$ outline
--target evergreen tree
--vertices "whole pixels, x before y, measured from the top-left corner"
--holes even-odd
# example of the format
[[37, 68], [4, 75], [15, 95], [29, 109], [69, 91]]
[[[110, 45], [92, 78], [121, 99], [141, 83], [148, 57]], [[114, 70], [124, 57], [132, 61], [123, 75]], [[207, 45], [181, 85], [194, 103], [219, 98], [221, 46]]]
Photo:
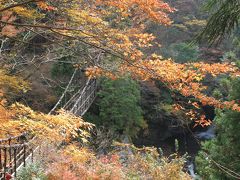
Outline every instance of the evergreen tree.
[[[235, 111], [229, 110], [217, 110], [217, 115], [213, 122], [216, 124], [217, 135], [215, 139], [208, 141], [203, 143], [202, 151], [200, 151], [196, 159], [197, 169], [200, 175], [205, 179], [213, 180], [232, 179], [240, 178], [239, 174], [240, 170], [240, 139], [239, 141], [240, 133], [240, 113]], [[231, 100], [240, 101], [240, 79], [237, 79], [232, 82], [232, 89], [230, 95]]]
[[93, 122], [98, 125], [103, 125], [103, 126], [121, 134], [126, 134], [131, 136], [135, 136], [140, 128], [145, 127], [145, 122], [142, 115], [142, 110], [140, 106], [140, 87], [136, 82], [129, 78], [123, 78], [116, 80], [104, 79], [101, 83], [101, 88], [98, 94], [99, 98], [97, 104], [99, 111], [98, 115], [94, 117], [88, 116], [91, 121], [91, 118]]
[[204, 39], [211, 43], [214, 43], [217, 39], [217, 41], [221, 40], [224, 35], [227, 34], [231, 34], [235, 28], [239, 26], [240, 18], [240, 12], [239, 14], [240, 8], [240, 1], [238, 0], [208, 0], [208, 2], [206, 5], [206, 10], [212, 14], [210, 17], [206, 26], [202, 32], [198, 37], [198, 41]]

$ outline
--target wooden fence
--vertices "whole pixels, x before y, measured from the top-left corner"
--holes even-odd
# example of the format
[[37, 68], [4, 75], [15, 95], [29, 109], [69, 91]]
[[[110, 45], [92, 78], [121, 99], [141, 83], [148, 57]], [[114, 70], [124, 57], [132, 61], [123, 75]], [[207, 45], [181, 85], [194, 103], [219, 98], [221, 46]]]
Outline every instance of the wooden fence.
[[19, 136], [12, 137], [5, 139], [1, 139], [0, 142], [0, 180], [4, 180], [7, 179], [7, 176], [12, 175], [16, 176], [16, 174], [18, 167], [22, 166], [26, 166], [26, 160], [29, 155], [32, 154], [32, 162], [33, 160], [33, 150], [31, 146], [30, 147], [30, 142], [27, 138], [27, 134], [22, 134]]

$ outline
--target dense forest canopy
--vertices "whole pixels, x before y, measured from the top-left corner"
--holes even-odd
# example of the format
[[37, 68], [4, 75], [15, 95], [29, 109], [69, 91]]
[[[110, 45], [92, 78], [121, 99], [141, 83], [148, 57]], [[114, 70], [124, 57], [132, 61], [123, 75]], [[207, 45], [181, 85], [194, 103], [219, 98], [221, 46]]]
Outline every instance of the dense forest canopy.
[[[232, 43], [228, 41], [224, 44], [229, 43], [239, 45], [238, 32], [234, 31], [239, 23], [239, 1], [220, 1], [210, 0], [206, 6], [207, 11], [214, 10], [207, 21], [208, 16], [194, 9], [193, 15], [182, 18], [184, 14], [173, 5], [182, 7], [181, 2], [154, 0], [70, 0], [16, 0], [10, 1], [0, 0], [0, 116], [0, 139], [26, 132], [32, 137], [41, 139], [41, 144], [50, 143], [54, 151], [58, 150], [56, 154], [52, 153], [44, 160], [51, 172], [47, 173], [48, 178], [56, 179], [62, 176], [79, 179], [79, 177], [104, 178], [114, 179], [112, 174], [116, 174], [117, 179], [145, 178], [166, 179], [189, 179], [188, 174], [182, 171], [184, 164], [184, 157], [179, 157], [176, 149], [176, 154], [169, 158], [162, 157], [161, 150], [142, 148], [137, 148], [128, 144], [130, 140], [124, 136], [125, 145], [120, 143], [114, 146], [119, 152], [123, 150], [132, 152], [133, 157], [127, 158], [125, 164], [121, 162], [125, 153], [114, 154], [114, 150], [106, 157], [99, 157], [93, 151], [98, 151], [108, 139], [114, 141], [110, 131], [122, 135], [124, 134], [130, 137], [136, 137], [140, 130], [149, 127], [141, 108], [141, 100], [140, 85], [146, 82], [155, 88], [158, 82], [161, 90], [166, 91], [172, 101], [170, 106], [164, 106], [165, 110], [190, 120], [194, 127], [203, 127], [208, 126], [212, 123], [201, 109], [206, 106], [213, 107], [226, 114], [217, 113], [217, 125], [220, 124], [220, 131], [224, 131], [221, 125], [221, 119], [231, 118], [231, 124], [240, 111], [240, 103], [237, 94], [237, 80], [240, 75], [238, 57], [239, 50], [233, 48], [223, 56], [223, 60], [217, 62], [202, 58], [201, 54], [205, 43], [189, 44], [191, 38], [200, 27], [205, 27], [202, 32], [197, 36], [197, 40], [207, 39], [210, 43], [219, 42], [226, 33], [233, 33]], [[77, 83], [88, 83], [92, 79], [98, 79], [100, 83], [97, 95], [95, 114], [86, 115], [95, 125], [84, 121], [82, 117], [60, 108], [63, 99], [71, 100], [77, 91], [86, 89]], [[185, 42], [177, 42], [176, 36], [180, 31], [184, 36]], [[212, 178], [220, 177], [217, 171], [209, 171]], [[110, 132], [102, 131], [98, 129], [101, 124]], [[221, 147], [221, 141], [214, 143], [216, 149]], [[208, 169], [200, 174], [208, 178]], [[158, 29], [165, 31], [166, 36], [159, 34]], [[209, 79], [218, 85], [214, 86], [208, 83]], [[166, 40], [161, 48], [161, 38]], [[50, 167], [49, 161], [56, 162]], [[64, 176], [60, 170], [66, 169]], [[201, 0], [195, 3], [203, 4]], [[199, 163], [202, 160], [200, 152]], [[113, 148], [111, 143], [108, 150]], [[238, 167], [231, 168], [237, 171]], [[107, 150], [102, 150], [103, 155]], [[211, 145], [205, 144], [205, 148]]]

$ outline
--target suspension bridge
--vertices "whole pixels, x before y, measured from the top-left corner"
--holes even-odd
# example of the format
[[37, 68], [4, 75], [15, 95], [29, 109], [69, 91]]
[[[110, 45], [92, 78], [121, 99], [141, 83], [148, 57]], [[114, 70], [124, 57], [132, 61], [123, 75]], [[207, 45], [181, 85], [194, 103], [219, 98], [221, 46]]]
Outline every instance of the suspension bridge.
[[[0, 180], [7, 180], [11, 178], [16, 177], [17, 173], [21, 168], [34, 161], [34, 157], [35, 153], [39, 150], [39, 146], [34, 145], [32, 142], [34, 141], [34, 137], [28, 137], [28, 133], [25, 133], [15, 137], [10, 137], [6, 139], [0, 139]], [[94, 100], [96, 96], [97, 87], [97, 83], [96, 79], [88, 79], [83, 87], [78, 90], [62, 107], [66, 110], [78, 116], [83, 116], [87, 111], [90, 107]], [[50, 113], [54, 111], [60, 103], [65, 95], [63, 92], [63, 95], [55, 106]], [[66, 92], [74, 77], [74, 73], [68, 85], [65, 90]]]

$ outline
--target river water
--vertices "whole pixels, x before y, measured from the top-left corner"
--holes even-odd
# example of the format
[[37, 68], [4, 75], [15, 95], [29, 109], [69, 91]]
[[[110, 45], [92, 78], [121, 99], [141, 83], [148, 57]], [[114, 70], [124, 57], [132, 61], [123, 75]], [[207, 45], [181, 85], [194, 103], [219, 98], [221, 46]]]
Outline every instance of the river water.
[[177, 139], [179, 148], [178, 152], [181, 156], [187, 153], [189, 157], [188, 161], [186, 165], [186, 170], [187, 168], [189, 173], [193, 178], [194, 179], [199, 179], [198, 175], [195, 174], [195, 168], [194, 161], [195, 157], [200, 149], [200, 142], [202, 141], [211, 139], [215, 137], [215, 129], [214, 125], [204, 128], [198, 128], [197, 130], [188, 128], [182, 129], [182, 131], [178, 129], [176, 134], [172, 133], [167, 138], [163, 138], [163, 133], [165, 137], [166, 137], [166, 133], [162, 132], [167, 130], [165, 129], [160, 127], [156, 127], [156, 125], [149, 125], [149, 131], [147, 135], [141, 134], [141, 135], [138, 139], [134, 140], [134, 144], [139, 147], [146, 146], [153, 146], [159, 148], [161, 148], [165, 156], [169, 156], [170, 154], [174, 153], [176, 149], [175, 144]]

